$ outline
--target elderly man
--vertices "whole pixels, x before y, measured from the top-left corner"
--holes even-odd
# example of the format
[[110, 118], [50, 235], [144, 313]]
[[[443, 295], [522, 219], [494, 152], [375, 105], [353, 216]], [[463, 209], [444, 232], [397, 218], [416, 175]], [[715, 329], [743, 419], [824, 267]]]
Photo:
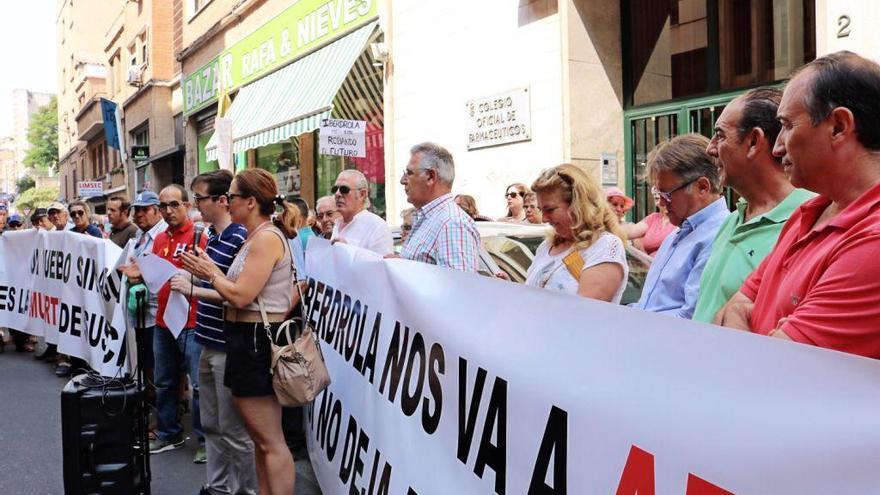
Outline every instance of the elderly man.
[[650, 152], [648, 159], [649, 174], [654, 185], [653, 190], [667, 209], [670, 222], [679, 227], [678, 232], [667, 236], [657, 253], [648, 273], [640, 300], [632, 306], [637, 308], [682, 318], [691, 318], [699, 295], [699, 284], [702, 272], [709, 257], [714, 239], [720, 226], [729, 214], [724, 199], [720, 197], [720, 184], [719, 171], [714, 160], [705, 152], [710, 140], [697, 134], [686, 134], [661, 143]]
[[0, 233], [8, 229], [7, 220], [9, 214], [7, 202], [0, 202]]
[[389, 228], [383, 219], [366, 209], [369, 204], [369, 185], [367, 179], [359, 170], [344, 170], [338, 176], [335, 183], [331, 190], [334, 195], [335, 203], [341, 218], [335, 223], [330, 240], [336, 242], [342, 242], [369, 250], [383, 256], [393, 254], [393, 239]]
[[400, 182], [404, 186], [408, 201], [415, 207], [412, 230], [400, 254], [404, 258], [469, 272], [477, 272], [480, 238], [473, 220], [454, 201], [451, 190], [454, 179], [454, 164], [452, 155], [444, 148], [433, 143], [426, 142], [415, 146], [410, 150], [411, 156]]
[[[134, 222], [138, 229], [134, 238], [133, 255], [128, 264], [122, 267], [122, 271], [128, 277], [128, 289], [129, 297], [134, 297], [138, 291], [143, 291], [146, 296], [146, 303], [144, 327], [136, 330], [136, 339], [138, 351], [137, 356], [139, 365], [146, 373], [148, 380], [148, 384], [152, 384], [154, 365], [153, 338], [156, 322], [156, 316], [158, 308], [158, 301], [156, 295], [149, 292], [143, 284], [141, 273], [137, 265], [133, 260], [144, 253], [152, 252], [153, 245], [157, 237], [168, 228], [158, 208], [159, 198], [157, 194], [151, 191], [143, 191], [137, 196], [132, 204]], [[130, 328], [136, 328], [135, 315], [129, 314]], [[154, 392], [151, 387], [150, 393]]]
[[321, 236], [326, 239], [331, 238], [335, 222], [341, 217], [336, 207], [334, 196], [325, 196], [318, 199], [316, 203], [316, 218], [321, 231]]
[[[175, 338], [165, 320], [165, 314], [170, 298], [170, 283], [166, 283], [157, 294], [158, 304], [153, 344], [155, 356], [155, 382], [157, 397], [157, 438], [150, 441], [149, 452], [155, 454], [182, 447], [185, 439], [177, 414], [180, 374], [188, 373], [193, 391], [193, 428], [199, 444], [194, 462], [203, 462], [204, 438], [200, 421], [198, 367], [202, 346], [195, 339], [194, 331], [198, 304], [194, 298], [189, 298], [189, 314], [181, 332]], [[194, 248], [194, 225], [188, 214], [191, 206], [186, 189], [179, 185], [173, 184], [160, 190], [158, 207], [169, 228], [159, 234], [153, 244], [152, 253], [166, 260], [178, 268], [182, 268], [181, 253]], [[198, 246], [204, 250], [208, 236], [202, 236]]]
[[70, 230], [73, 232], [90, 235], [99, 238], [103, 238], [101, 231], [94, 225], [90, 222], [91, 214], [90, 209], [86, 203], [81, 201], [77, 201], [72, 203], [68, 206], [69, 210], [69, 214], [73, 221], [73, 226]]
[[69, 217], [67, 207], [59, 202], [54, 202], [47, 207], [48, 218], [51, 223], [55, 226], [55, 230], [62, 231], [67, 230], [69, 226], [68, 223]]
[[880, 128], [880, 65], [851, 52], [838, 52], [818, 59], [804, 66], [787, 85], [777, 114], [782, 126], [773, 151], [779, 157], [794, 186], [817, 192], [819, 196], [803, 204], [786, 223], [773, 250], [716, 317], [716, 323], [761, 334], [880, 359], [880, 307], [876, 300], [880, 290]]
[[114, 196], [109, 199], [107, 203], [107, 219], [111, 226], [109, 235], [109, 239], [119, 247], [124, 248], [128, 241], [135, 237], [138, 229], [136, 225], [129, 220], [131, 204], [124, 198], [119, 196]]
[[783, 92], [776, 88], [758, 88], [750, 91], [729, 103], [716, 122], [714, 134], [706, 152], [717, 159], [724, 183], [736, 191], [741, 197], [736, 209], [723, 223], [714, 241], [711, 254], [702, 275], [698, 300], [693, 319], [698, 321], [711, 322], [717, 312], [740, 287], [745, 279], [760, 263], [772, 249], [784, 224], [799, 205], [815, 195], [807, 191], [794, 188], [783, 171], [780, 159], [771, 153], [781, 126], [775, 115]]

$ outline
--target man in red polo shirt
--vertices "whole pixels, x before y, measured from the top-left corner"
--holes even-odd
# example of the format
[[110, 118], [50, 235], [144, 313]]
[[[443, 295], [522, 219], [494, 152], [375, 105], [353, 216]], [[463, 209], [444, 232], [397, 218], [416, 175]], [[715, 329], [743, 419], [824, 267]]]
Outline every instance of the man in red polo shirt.
[[[157, 424], [156, 439], [150, 441], [149, 453], [154, 454], [178, 448], [184, 444], [183, 428], [177, 417], [179, 382], [181, 373], [188, 373], [193, 392], [192, 410], [193, 428], [200, 444], [196, 455], [197, 462], [203, 462], [204, 438], [201, 427], [198, 397], [198, 365], [202, 346], [193, 339], [198, 301], [190, 297], [188, 319], [181, 333], [175, 338], [165, 322], [165, 315], [170, 293], [170, 283], [166, 283], [157, 294], [158, 305], [153, 342], [155, 361], [154, 373], [156, 392]], [[159, 195], [159, 209], [169, 227], [157, 236], [153, 244], [153, 253], [178, 267], [182, 266], [180, 255], [187, 250], [191, 250], [194, 242], [194, 226], [188, 215], [190, 208], [187, 191], [181, 186], [175, 184], [164, 188]], [[202, 250], [207, 245], [207, 236], [203, 236], [199, 243]]]
[[783, 229], [775, 248], [717, 315], [715, 322], [730, 327], [874, 358], [880, 358], [880, 230], [880, 65], [850, 52], [838, 52], [813, 61], [798, 72], [787, 85], [777, 115], [783, 126], [772, 152], [780, 157], [793, 185], [820, 193], [793, 213]]

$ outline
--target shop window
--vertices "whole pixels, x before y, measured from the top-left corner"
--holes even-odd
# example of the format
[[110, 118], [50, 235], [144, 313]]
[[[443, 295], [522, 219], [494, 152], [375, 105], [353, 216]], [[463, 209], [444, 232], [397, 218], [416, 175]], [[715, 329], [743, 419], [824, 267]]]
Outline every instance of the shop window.
[[256, 166], [272, 173], [275, 177], [281, 194], [299, 196], [302, 192], [302, 184], [301, 165], [299, 159], [299, 153], [298, 138], [269, 145], [256, 149]]
[[771, 83], [787, 78], [792, 71], [815, 57], [815, 0], [623, 0], [623, 21], [626, 100], [628, 106], [638, 106], [667, 100]]

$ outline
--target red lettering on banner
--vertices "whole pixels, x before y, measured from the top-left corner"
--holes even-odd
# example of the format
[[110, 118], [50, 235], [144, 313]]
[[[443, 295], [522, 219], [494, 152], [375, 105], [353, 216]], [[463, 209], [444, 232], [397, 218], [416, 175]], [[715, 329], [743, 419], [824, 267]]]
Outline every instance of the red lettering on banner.
[[59, 302], [59, 298], [32, 291], [28, 315], [32, 318], [40, 319], [51, 325], [57, 325], [57, 307]]
[[633, 445], [627, 458], [616, 493], [616, 495], [655, 495], [654, 467], [654, 456], [651, 454]]
[[689, 473], [687, 485], [686, 495], [734, 495], [733, 493], [717, 486], [694, 475]]

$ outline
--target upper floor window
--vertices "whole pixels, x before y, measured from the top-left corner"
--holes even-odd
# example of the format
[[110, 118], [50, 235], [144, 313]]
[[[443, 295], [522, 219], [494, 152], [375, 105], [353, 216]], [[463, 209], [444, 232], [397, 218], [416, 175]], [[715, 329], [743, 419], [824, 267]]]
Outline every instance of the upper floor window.
[[623, 0], [623, 21], [626, 103], [633, 106], [776, 82], [785, 79], [794, 70], [815, 57], [815, 0]]

